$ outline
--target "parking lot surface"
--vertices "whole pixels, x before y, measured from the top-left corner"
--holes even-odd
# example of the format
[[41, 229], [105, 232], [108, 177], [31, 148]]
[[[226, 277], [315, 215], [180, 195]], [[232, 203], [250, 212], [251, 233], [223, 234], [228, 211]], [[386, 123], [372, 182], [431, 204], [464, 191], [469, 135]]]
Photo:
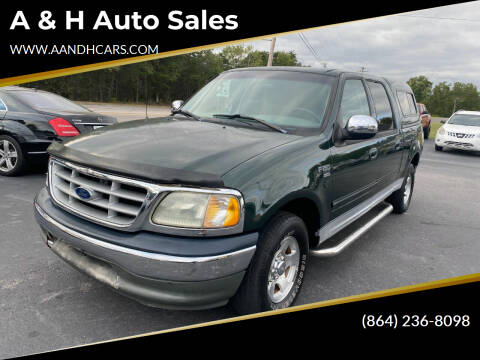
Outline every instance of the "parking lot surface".
[[[38, 228], [33, 217], [32, 202], [35, 195], [45, 184], [45, 175], [41, 170], [18, 178], [0, 177], [0, 302], [0, 358], [22, 355], [99, 341], [230, 317], [236, 315], [227, 307], [202, 311], [170, 311], [146, 307], [124, 297], [73, 269], [52, 253], [41, 240]], [[425, 142], [425, 147], [416, 176], [416, 180], [411, 207], [406, 214], [388, 216], [339, 256], [326, 259], [311, 258], [304, 285], [297, 304], [301, 304], [480, 272], [480, 225], [477, 220], [480, 210], [480, 155], [456, 151], [438, 152], [433, 151], [433, 140]]]
[[147, 117], [152, 118], [166, 116], [170, 114], [170, 107], [157, 105], [133, 104], [100, 103], [90, 102], [78, 102], [82, 105], [95, 112], [111, 116], [116, 117], [119, 122], [131, 121], [132, 120], [143, 119]]

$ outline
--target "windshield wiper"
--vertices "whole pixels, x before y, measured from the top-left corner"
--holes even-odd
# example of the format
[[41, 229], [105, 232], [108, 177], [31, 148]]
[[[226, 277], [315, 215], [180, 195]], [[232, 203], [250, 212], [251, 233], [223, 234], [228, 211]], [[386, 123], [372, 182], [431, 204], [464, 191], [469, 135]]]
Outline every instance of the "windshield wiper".
[[192, 118], [198, 121], [203, 121], [200, 118], [193, 114], [188, 111], [183, 110], [179, 109], [178, 110], [174, 110], [173, 109], [172, 114], [179, 114], [187, 116]]
[[254, 117], [242, 115], [243, 114], [215, 114], [212, 116], [217, 117], [224, 117], [230, 119], [239, 119], [252, 120], [264, 125], [265, 126], [270, 128], [274, 130], [285, 134], [287, 131], [275, 125], [269, 123], [265, 121]]

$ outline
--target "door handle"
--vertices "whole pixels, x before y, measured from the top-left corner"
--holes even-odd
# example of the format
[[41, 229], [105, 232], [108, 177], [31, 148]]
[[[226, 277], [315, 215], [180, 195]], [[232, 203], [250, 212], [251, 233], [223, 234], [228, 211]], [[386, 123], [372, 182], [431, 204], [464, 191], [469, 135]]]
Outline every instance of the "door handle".
[[369, 151], [369, 156], [370, 160], [373, 160], [377, 158], [378, 154], [378, 149], [376, 148], [371, 148]]

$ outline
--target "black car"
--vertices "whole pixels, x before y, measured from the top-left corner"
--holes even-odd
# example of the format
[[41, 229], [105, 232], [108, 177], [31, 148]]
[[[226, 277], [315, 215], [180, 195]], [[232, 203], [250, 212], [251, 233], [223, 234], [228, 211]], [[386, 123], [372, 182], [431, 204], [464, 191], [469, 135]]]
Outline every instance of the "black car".
[[117, 122], [116, 118], [108, 116], [101, 115], [58, 95], [49, 92], [28, 88], [13, 86], [0, 88], [0, 175], [11, 176], [20, 174], [31, 163], [46, 163], [48, 156], [46, 150], [53, 141], [59, 142], [100, 127], [113, 124]]

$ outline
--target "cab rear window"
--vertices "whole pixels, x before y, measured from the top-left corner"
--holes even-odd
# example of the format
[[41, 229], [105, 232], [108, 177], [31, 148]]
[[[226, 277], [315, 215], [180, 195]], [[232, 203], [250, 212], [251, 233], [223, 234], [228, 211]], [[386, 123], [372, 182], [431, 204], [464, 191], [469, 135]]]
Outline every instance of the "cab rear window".
[[413, 94], [405, 92], [406, 91], [396, 91], [397, 95], [402, 112], [404, 116], [416, 115], [417, 114], [417, 110], [414, 99]]

